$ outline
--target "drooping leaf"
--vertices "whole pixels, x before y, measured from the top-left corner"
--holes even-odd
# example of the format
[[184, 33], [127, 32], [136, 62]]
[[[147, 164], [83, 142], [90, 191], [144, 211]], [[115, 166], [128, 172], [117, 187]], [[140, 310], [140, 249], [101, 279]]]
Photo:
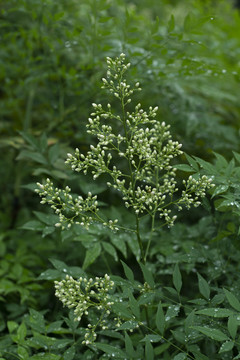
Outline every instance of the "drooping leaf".
[[235, 316], [234, 315], [230, 315], [232, 316], [229, 316], [228, 323], [228, 330], [232, 338], [235, 339], [237, 333], [238, 323], [238, 322]]
[[163, 336], [164, 333], [165, 323], [165, 318], [164, 313], [163, 311], [161, 302], [159, 302], [157, 311], [156, 320], [156, 324], [157, 328]]

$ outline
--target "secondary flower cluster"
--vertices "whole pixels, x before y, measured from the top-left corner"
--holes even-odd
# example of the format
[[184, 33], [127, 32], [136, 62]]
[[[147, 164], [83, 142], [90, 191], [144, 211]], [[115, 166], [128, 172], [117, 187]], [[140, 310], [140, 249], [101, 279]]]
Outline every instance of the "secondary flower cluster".
[[81, 277], [77, 280], [73, 279], [71, 276], [67, 275], [65, 280], [59, 281], [55, 281], [55, 295], [59, 298], [62, 303], [70, 309], [74, 309], [75, 321], [81, 321], [83, 315], [87, 316], [92, 309], [99, 311], [100, 315], [98, 321], [95, 325], [89, 324], [86, 329], [84, 342], [82, 343], [87, 345], [95, 341], [97, 335], [95, 331], [98, 326], [102, 330], [107, 329], [106, 320], [107, 317], [110, 313], [111, 307], [113, 304], [109, 292], [114, 288], [114, 283], [106, 273], [105, 276], [101, 278], [99, 277], [87, 279]]

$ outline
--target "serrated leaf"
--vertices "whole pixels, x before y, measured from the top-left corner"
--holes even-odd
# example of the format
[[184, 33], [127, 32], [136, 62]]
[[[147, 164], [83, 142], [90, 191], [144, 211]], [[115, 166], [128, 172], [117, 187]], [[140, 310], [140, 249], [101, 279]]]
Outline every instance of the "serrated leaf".
[[150, 341], [151, 340], [147, 340], [145, 344], [145, 360], [154, 360], [154, 352], [153, 347]]
[[164, 312], [163, 311], [161, 302], [159, 302], [156, 316], [156, 324], [157, 328], [162, 335], [164, 334], [165, 322]]
[[82, 265], [83, 270], [84, 270], [94, 262], [101, 253], [101, 247], [100, 243], [95, 243], [91, 248], [87, 250], [84, 261], [83, 266]]
[[226, 289], [225, 288], [223, 289], [227, 299], [229, 303], [235, 310], [240, 311], [240, 303], [238, 299], [237, 300], [236, 296]]
[[47, 165], [47, 161], [43, 155], [38, 152], [34, 152], [26, 150], [22, 150], [17, 157], [17, 160], [27, 159], [35, 161], [37, 163], [44, 164], [42, 165]]
[[209, 316], [213, 317], [220, 318], [228, 317], [234, 313], [232, 311], [228, 309], [216, 308], [207, 308], [209, 309], [204, 309], [196, 311], [196, 314]]
[[178, 264], [176, 264], [174, 268], [173, 275], [173, 283], [178, 293], [180, 293], [182, 285], [182, 278], [179, 268]]
[[226, 352], [232, 350], [233, 346], [234, 348], [235, 342], [233, 341], [227, 341], [221, 345], [219, 352], [220, 353]]
[[107, 354], [111, 355], [112, 359], [113, 357], [117, 358], [124, 359], [127, 357], [126, 353], [119, 349], [114, 346], [112, 346], [107, 344], [96, 342], [94, 343], [94, 347], [95, 347], [100, 350], [106, 353]]
[[228, 320], [228, 330], [232, 338], [235, 339], [237, 333], [238, 323], [238, 322], [235, 316], [233, 315], [231, 315]]
[[132, 271], [128, 266], [127, 264], [126, 264], [121, 260], [122, 265], [124, 270], [124, 272], [126, 276], [129, 281], [134, 282], [134, 276]]
[[209, 300], [210, 296], [210, 288], [207, 282], [201, 275], [197, 273], [198, 279], [198, 284], [200, 293], [205, 297], [205, 299]]
[[125, 334], [125, 346], [126, 352], [129, 358], [130, 357], [134, 357], [135, 355], [135, 351], [133, 346], [132, 341], [128, 334], [127, 333], [126, 331]]
[[217, 329], [207, 327], [206, 325], [205, 327], [199, 326], [192, 326], [192, 328], [200, 332], [210, 338], [217, 341], [224, 341], [229, 340], [228, 336], [226, 335], [221, 331]]
[[147, 267], [147, 266], [141, 263], [139, 263], [140, 266], [143, 273], [144, 278], [145, 282], [146, 282], [151, 286], [149, 287], [154, 288], [155, 286], [155, 284], [153, 276], [151, 272]]

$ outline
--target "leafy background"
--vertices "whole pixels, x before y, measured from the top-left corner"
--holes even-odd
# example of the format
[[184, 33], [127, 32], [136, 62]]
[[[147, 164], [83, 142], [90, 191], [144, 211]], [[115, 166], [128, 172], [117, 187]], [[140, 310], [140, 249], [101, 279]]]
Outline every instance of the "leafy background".
[[[1, 164], [0, 171], [1, 193], [0, 216], [0, 327], [1, 331], [0, 348], [1, 359], [80, 359], [111, 359], [114, 347], [115, 358], [140, 359], [236, 359], [240, 357], [239, 316], [239, 217], [240, 199], [239, 178], [240, 174], [239, 121], [240, 116], [239, 85], [240, 19], [237, 2], [227, 1], [107, 0], [60, 1], [44, 0], [11, 0], [0, 3], [0, 28], [1, 44], [0, 75], [1, 81], [0, 98]], [[180, 158], [179, 175], [183, 179], [186, 172], [200, 172], [214, 177], [215, 189], [204, 201], [203, 207], [189, 213], [184, 211], [173, 229], [165, 229], [157, 234], [152, 246], [147, 271], [141, 271], [135, 259], [136, 245], [130, 235], [113, 233], [98, 227], [91, 228], [89, 232], [77, 229], [60, 232], [54, 226], [56, 219], [49, 209], [43, 207], [34, 193], [35, 183], [50, 176], [58, 186], [70, 185], [77, 193], [95, 192], [107, 204], [110, 211], [126, 221], [132, 219], [120, 209], [118, 195], [108, 193], [104, 182], [90, 182], [89, 176], [75, 175], [63, 164], [67, 153], [77, 146], [84, 153], [95, 140], [86, 135], [85, 127], [93, 102], [111, 102], [100, 89], [100, 82], [106, 71], [105, 56], [115, 56], [125, 52], [132, 65], [128, 77], [140, 82], [143, 90], [136, 100], [141, 102], [143, 107], [159, 105], [159, 120], [170, 124], [174, 138], [183, 144], [184, 151], [191, 156]], [[73, 276], [102, 276], [106, 271], [119, 277], [119, 290], [126, 305], [145, 321], [144, 308], [149, 307], [149, 316], [157, 321], [150, 330], [144, 328], [142, 337], [127, 327], [120, 332], [100, 335], [96, 347], [84, 347], [81, 343], [84, 325], [74, 322], [72, 313], [63, 308], [54, 295], [53, 280], [64, 278], [67, 272]], [[151, 286], [145, 298], [137, 292], [136, 286], [145, 281]], [[121, 264], [120, 260], [131, 267], [136, 281]], [[127, 289], [131, 289], [134, 299], [128, 294]]]

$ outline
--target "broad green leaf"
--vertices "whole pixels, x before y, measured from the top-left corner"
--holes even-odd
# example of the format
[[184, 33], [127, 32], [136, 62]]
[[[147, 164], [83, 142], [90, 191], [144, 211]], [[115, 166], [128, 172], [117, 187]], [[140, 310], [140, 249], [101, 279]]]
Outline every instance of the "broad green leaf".
[[149, 341], [152, 343], [156, 343], [162, 340], [162, 337], [158, 335], [146, 335], [142, 340], [141, 338], [140, 342], [144, 342]]
[[61, 272], [65, 273], [66, 275], [68, 272], [68, 267], [63, 261], [56, 259], [49, 259], [49, 260], [55, 268], [56, 269]]
[[163, 343], [163, 344], [154, 348], [154, 351], [155, 355], [159, 355], [165, 352], [171, 345], [170, 343]]
[[134, 347], [133, 346], [132, 341], [128, 334], [127, 333], [126, 331], [125, 334], [125, 346], [126, 352], [128, 356], [128, 357], [132, 358], [130, 357], [134, 357], [135, 353]]
[[71, 347], [64, 352], [63, 357], [64, 360], [73, 360], [75, 355], [75, 347], [73, 346]]
[[180, 293], [182, 285], [182, 278], [179, 268], [178, 264], [176, 264], [174, 268], [173, 275], [173, 283], [178, 293]]
[[227, 191], [229, 187], [229, 185], [218, 185], [220, 186], [216, 186], [212, 195], [212, 198]]
[[221, 345], [219, 352], [220, 353], [226, 352], [232, 350], [233, 346], [234, 348], [235, 342], [233, 341], [227, 341]]
[[31, 220], [29, 221], [20, 227], [20, 228], [25, 230], [42, 231], [44, 228], [44, 224], [43, 224], [39, 221], [35, 220]]
[[153, 347], [150, 341], [151, 340], [147, 340], [145, 344], [145, 360], [154, 360], [154, 352]]
[[34, 360], [60, 360], [62, 358], [61, 355], [57, 355], [49, 353], [45, 353], [38, 355], [34, 355], [29, 359]]
[[122, 304], [118, 302], [119, 303], [114, 303], [112, 306], [112, 310], [119, 316], [125, 318], [132, 318], [132, 316], [131, 312], [127, 309], [126, 305]]
[[40, 333], [45, 333], [45, 321], [43, 315], [39, 312], [33, 309], [30, 309], [30, 315], [29, 319], [30, 325], [32, 329], [39, 332]]
[[17, 349], [18, 354], [19, 358], [23, 360], [28, 360], [29, 358], [29, 354], [25, 347], [19, 345]]
[[177, 316], [180, 310], [180, 305], [178, 304], [174, 305], [170, 305], [167, 310], [167, 312], [165, 316], [165, 320], [166, 322], [173, 318]]
[[224, 341], [229, 340], [228, 336], [226, 335], [221, 331], [217, 329], [207, 327], [206, 325], [205, 327], [199, 326], [192, 326], [192, 328], [198, 331], [212, 339], [218, 341]]
[[228, 309], [216, 308], [207, 308], [209, 309], [205, 309], [196, 311], [196, 314], [209, 316], [213, 317], [222, 318], [227, 317], [233, 314], [233, 312], [232, 311]]
[[210, 288], [207, 282], [201, 275], [197, 273], [198, 279], [198, 284], [200, 293], [204, 296], [206, 300], [209, 300], [210, 296]]
[[240, 303], [238, 299], [237, 300], [236, 296], [226, 289], [225, 288], [223, 289], [227, 299], [229, 303], [235, 310], [240, 311]]
[[123, 350], [117, 348], [117, 347], [102, 343], [96, 342], [93, 345], [93, 346], [109, 355], [113, 358], [115, 358], [126, 359], [127, 357], [126, 353], [122, 351]]
[[237, 333], [238, 323], [238, 322], [235, 316], [231, 315], [228, 320], [228, 330], [232, 338], [235, 339]]
[[124, 270], [124, 272], [128, 280], [131, 280], [129, 281], [134, 282], [134, 275], [132, 271], [128, 266], [127, 264], [126, 264], [121, 260], [122, 265]]
[[84, 262], [82, 267], [84, 270], [94, 262], [101, 253], [101, 247], [100, 243], [95, 243], [91, 248], [87, 250], [85, 257]]
[[60, 278], [62, 274], [59, 270], [53, 269], [49, 269], [40, 274], [38, 278], [36, 279], [41, 280], [56, 280]]
[[18, 328], [18, 323], [17, 323], [13, 321], [8, 321], [7, 324], [8, 329], [11, 334], [14, 330]]
[[58, 159], [59, 155], [59, 144], [57, 143], [53, 145], [52, 145], [49, 150], [48, 152], [48, 156], [50, 163], [54, 166], [57, 159]]
[[33, 212], [38, 219], [42, 222], [47, 225], [55, 225], [59, 218], [58, 216], [53, 214], [49, 214], [37, 211], [33, 211]]
[[186, 335], [189, 336], [191, 333], [191, 328], [194, 323], [195, 319], [195, 310], [194, 310], [192, 311], [190, 312], [192, 313], [189, 313], [184, 322], [184, 326]]
[[165, 322], [164, 312], [163, 311], [161, 302], [159, 302], [157, 311], [156, 320], [156, 324], [157, 328], [162, 335], [164, 334]]
[[153, 276], [151, 272], [147, 267], [147, 266], [141, 263], [139, 263], [140, 266], [143, 273], [144, 279], [150, 286], [152, 288], [154, 288], [155, 284]]

